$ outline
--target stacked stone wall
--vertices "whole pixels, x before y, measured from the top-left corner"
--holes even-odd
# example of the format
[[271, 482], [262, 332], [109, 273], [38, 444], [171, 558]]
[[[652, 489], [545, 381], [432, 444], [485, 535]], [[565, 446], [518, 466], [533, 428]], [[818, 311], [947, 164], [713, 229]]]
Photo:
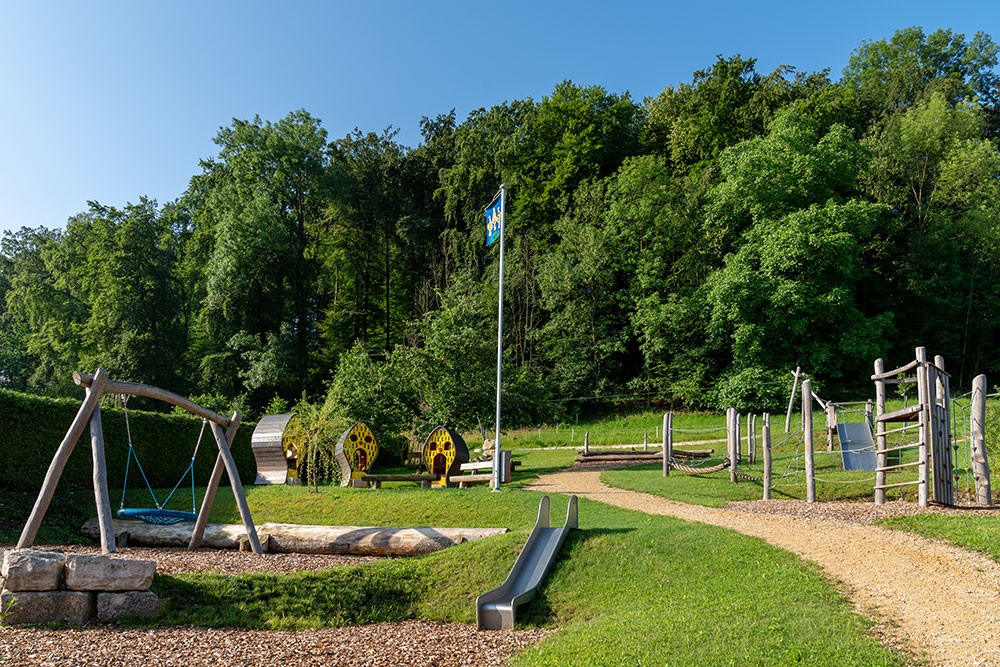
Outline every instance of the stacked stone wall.
[[0, 552], [0, 612], [8, 612], [3, 622], [10, 624], [44, 624], [56, 622], [80, 626], [94, 619], [103, 622], [110, 622], [129, 615], [153, 616], [159, 612], [162, 601], [149, 590], [156, 567], [155, 561], [117, 558], [102, 555], [68, 554], [55, 550], [21, 549]]

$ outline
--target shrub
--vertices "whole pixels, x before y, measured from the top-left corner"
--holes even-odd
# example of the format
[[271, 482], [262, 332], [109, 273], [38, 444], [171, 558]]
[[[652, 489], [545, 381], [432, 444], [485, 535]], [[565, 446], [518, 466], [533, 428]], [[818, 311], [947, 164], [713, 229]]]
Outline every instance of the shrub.
[[[0, 469], [4, 474], [4, 485], [11, 490], [35, 492], [40, 488], [52, 458], [80, 407], [80, 400], [55, 399], [5, 390], [0, 391], [0, 454]], [[129, 418], [134, 447], [153, 488], [172, 487], [188, 467], [201, 427], [201, 420], [192, 416], [148, 412], [130, 409]], [[129, 452], [123, 410], [112, 406], [117, 402], [112, 395], [104, 395], [101, 408], [109, 487], [121, 488]], [[59, 482], [60, 488], [92, 489], [92, 460], [86, 429], [69, 458]], [[250, 444], [254, 422], [243, 422], [231, 449], [243, 484], [252, 484], [256, 475], [256, 465]], [[195, 484], [205, 484], [210, 476], [218, 451], [207, 427], [195, 461]]]

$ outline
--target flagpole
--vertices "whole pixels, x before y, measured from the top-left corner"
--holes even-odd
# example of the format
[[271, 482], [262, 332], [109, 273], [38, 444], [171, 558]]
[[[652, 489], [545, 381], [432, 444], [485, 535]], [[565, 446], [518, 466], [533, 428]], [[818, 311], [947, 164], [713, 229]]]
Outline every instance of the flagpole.
[[496, 418], [496, 431], [493, 458], [492, 483], [492, 491], [500, 491], [500, 450], [501, 396], [502, 364], [502, 334], [504, 254], [505, 202], [505, 187], [503, 183], [500, 187], [500, 215], [501, 219], [500, 242], [499, 289], [498, 319], [497, 356]]

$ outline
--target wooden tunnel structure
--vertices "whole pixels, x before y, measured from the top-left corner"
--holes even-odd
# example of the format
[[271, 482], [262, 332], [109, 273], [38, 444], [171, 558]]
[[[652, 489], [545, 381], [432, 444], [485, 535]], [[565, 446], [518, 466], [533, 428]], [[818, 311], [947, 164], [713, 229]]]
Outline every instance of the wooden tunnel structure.
[[301, 463], [302, 431], [299, 418], [293, 413], [266, 415], [257, 424], [251, 438], [252, 449], [257, 466], [257, 476], [254, 485], [283, 484], [299, 484], [299, 468]]
[[219, 451], [188, 546], [192, 550], [201, 546], [207, 522], [224, 469], [227, 472], [250, 546], [254, 553], [262, 554], [262, 548], [246, 500], [236, 465], [230, 450], [242, 417], [238, 411], [231, 418], [227, 418], [174, 393], [148, 385], [110, 380], [106, 371], [99, 368], [94, 376], [73, 372], [74, 383], [85, 388], [85, 398], [67, 432], [53, 457], [34, 505], [17, 543], [18, 550], [31, 547], [49, 506], [62, 472], [85, 427], [90, 427], [93, 468], [93, 481], [100, 533], [101, 548], [104, 553], [115, 553], [116, 545], [107, 481], [107, 475], [99, 400], [102, 393], [134, 395], [157, 399], [178, 407], [207, 420]]
[[370, 472], [379, 452], [377, 440], [371, 428], [365, 422], [359, 422], [345, 430], [337, 442], [335, 449], [335, 455], [341, 471], [341, 486], [350, 486], [358, 488], [368, 488], [368, 482], [361, 478]]

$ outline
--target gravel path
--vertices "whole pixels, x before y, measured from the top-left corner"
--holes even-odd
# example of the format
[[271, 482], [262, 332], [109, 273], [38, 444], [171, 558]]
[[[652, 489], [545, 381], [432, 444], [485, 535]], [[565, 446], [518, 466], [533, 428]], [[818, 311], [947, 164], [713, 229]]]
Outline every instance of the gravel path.
[[[842, 582], [858, 611], [890, 620], [877, 628], [891, 640], [926, 659], [929, 664], [945, 666], [1000, 665], [1000, 565], [985, 556], [910, 534], [863, 523], [870, 518], [847, 511], [851, 520], [755, 513], [690, 505], [647, 494], [608, 487], [599, 480], [605, 465], [573, 468], [543, 476], [527, 488], [545, 492], [572, 493], [577, 496], [651, 514], [666, 515], [725, 527], [759, 538], [818, 564], [832, 579]], [[813, 504], [821, 513], [824, 504]]]

